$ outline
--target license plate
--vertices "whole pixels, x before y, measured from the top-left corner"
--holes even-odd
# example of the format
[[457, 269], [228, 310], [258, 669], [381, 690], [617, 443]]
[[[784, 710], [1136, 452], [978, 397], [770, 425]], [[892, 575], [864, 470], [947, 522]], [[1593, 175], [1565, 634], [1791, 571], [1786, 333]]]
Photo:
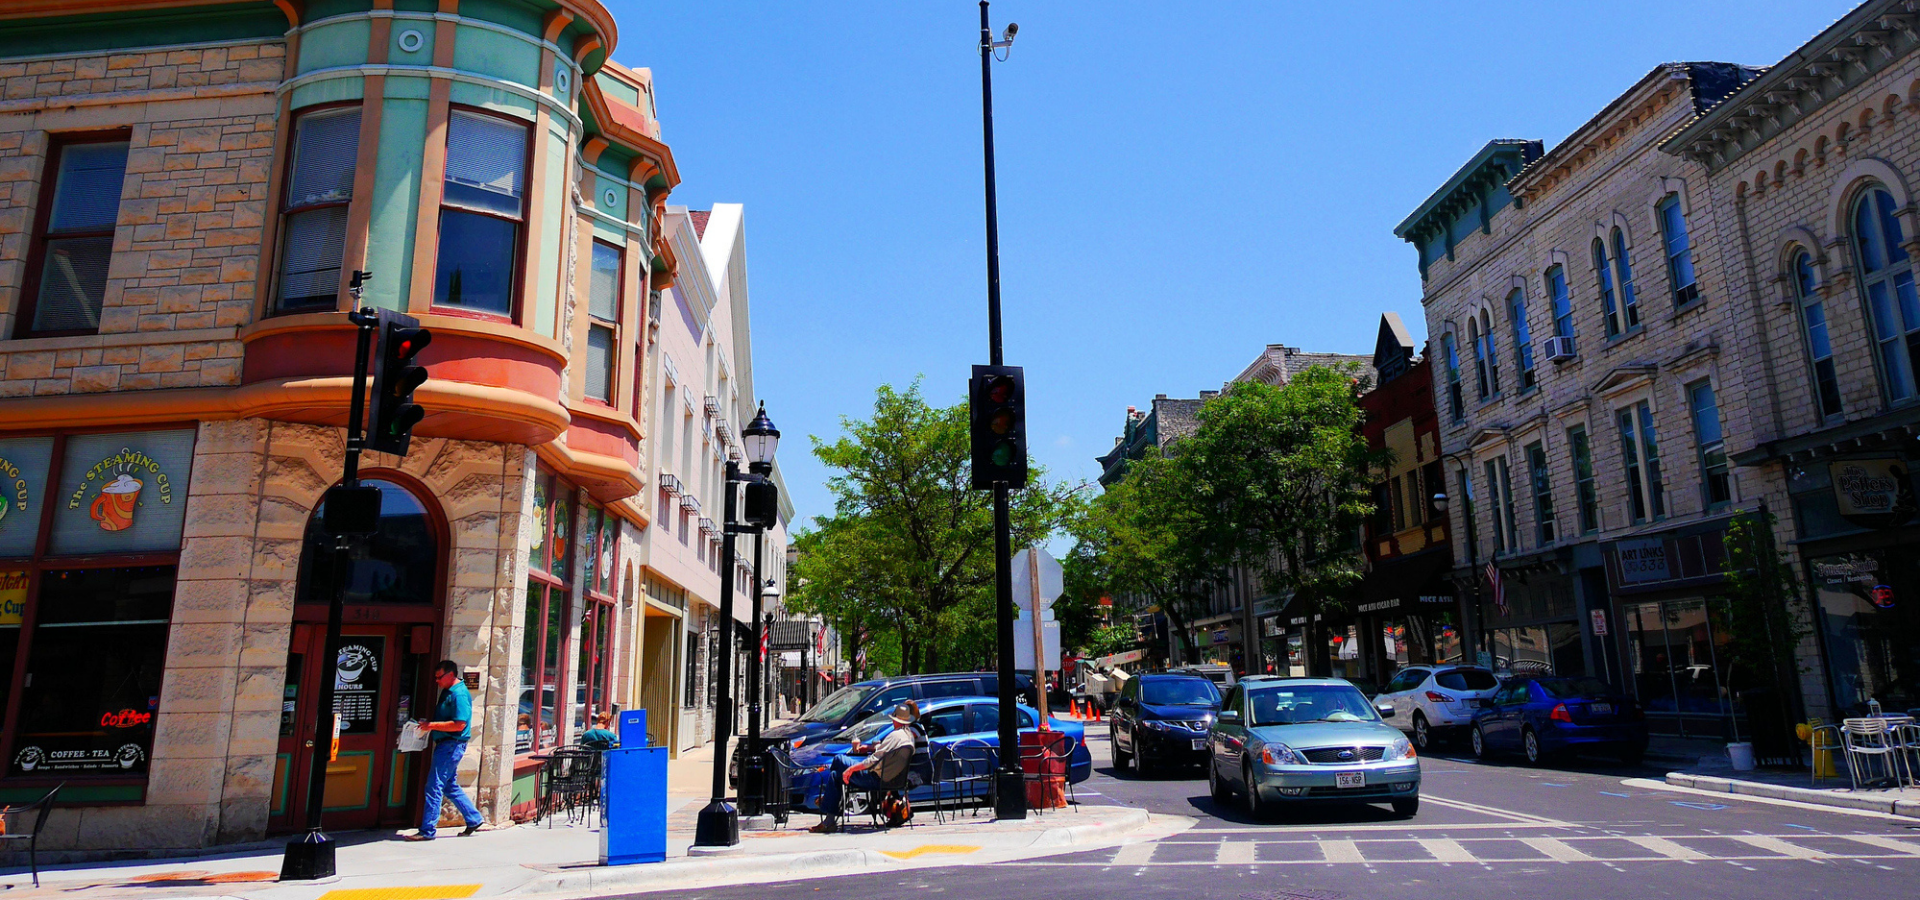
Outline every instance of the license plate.
[[1364, 772], [1352, 772], [1348, 773], [1335, 773], [1336, 787], [1341, 789], [1354, 788], [1362, 788], [1366, 786]]
[[1193, 750], [1204, 750], [1206, 746], [1206, 739], [1197, 738], [1192, 739], [1191, 746]]
[[1469, 701], [1469, 706], [1472, 708], [1486, 708], [1491, 702], [1487, 699], [1473, 699]]
[[1589, 713], [1595, 715], [1611, 715], [1613, 711], [1612, 703], [1598, 702], [1589, 704]]

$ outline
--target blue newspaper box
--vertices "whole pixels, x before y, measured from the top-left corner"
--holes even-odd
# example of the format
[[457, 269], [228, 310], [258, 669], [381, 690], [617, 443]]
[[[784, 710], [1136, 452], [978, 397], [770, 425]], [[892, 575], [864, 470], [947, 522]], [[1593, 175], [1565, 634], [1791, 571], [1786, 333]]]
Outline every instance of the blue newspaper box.
[[602, 866], [662, 862], [666, 859], [666, 810], [667, 748], [647, 746], [644, 710], [622, 711], [618, 723], [621, 747], [603, 752], [600, 860]]

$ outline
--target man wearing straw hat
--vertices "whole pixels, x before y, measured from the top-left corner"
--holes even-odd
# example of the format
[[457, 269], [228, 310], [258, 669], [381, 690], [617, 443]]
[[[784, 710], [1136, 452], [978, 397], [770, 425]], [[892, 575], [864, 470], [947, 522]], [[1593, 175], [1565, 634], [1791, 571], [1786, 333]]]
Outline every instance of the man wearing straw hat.
[[913, 727], [919, 715], [917, 704], [909, 700], [895, 706], [890, 715], [894, 727], [876, 745], [854, 745], [849, 751], [856, 754], [865, 751], [868, 755], [859, 758], [845, 754], [836, 756], [822, 794], [823, 821], [809, 830], [816, 833], [833, 833], [837, 831], [842, 798], [846, 789], [873, 790], [892, 781], [910, 764], [916, 741]]

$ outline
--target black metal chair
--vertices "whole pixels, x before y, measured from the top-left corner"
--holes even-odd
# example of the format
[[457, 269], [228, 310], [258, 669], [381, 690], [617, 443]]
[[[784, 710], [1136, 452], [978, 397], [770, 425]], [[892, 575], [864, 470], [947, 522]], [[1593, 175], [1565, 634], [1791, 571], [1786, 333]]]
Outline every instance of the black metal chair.
[[601, 756], [599, 751], [573, 747], [555, 750], [547, 761], [543, 775], [544, 794], [537, 817], [546, 817], [549, 829], [556, 813], [565, 811], [571, 824], [584, 819], [586, 812], [599, 803], [599, 775]]
[[949, 789], [955, 806], [964, 801], [974, 799], [974, 812], [976, 816], [981, 806], [991, 806], [997, 762], [997, 749], [981, 739], [969, 738], [953, 742], [940, 749], [934, 760], [937, 811], [947, 802]]
[[19, 816], [30, 812], [34, 813], [32, 832], [22, 834], [9, 821], [5, 833], [0, 835], [0, 841], [26, 841], [28, 849], [33, 886], [39, 887], [37, 864], [37, 840], [51, 812], [55, 798], [64, 786], [64, 782], [54, 787], [50, 792], [34, 802], [23, 805], [0, 808], [0, 816], [9, 817]]
[[[885, 826], [883, 807], [886, 796], [891, 793], [903, 793], [909, 789], [913, 773], [912, 754], [919, 750], [917, 746], [913, 748], [902, 747], [893, 752], [907, 752], [908, 764], [902, 767], [895, 777], [874, 787], [844, 790], [841, 794], [841, 817], [863, 814], [869, 816], [872, 825], [877, 828]], [[886, 766], [886, 760], [875, 759], [876, 768]]]
[[[1071, 778], [1071, 760], [1074, 742], [1071, 736], [1063, 735], [1063, 739], [1054, 744], [1039, 744], [1020, 747], [1023, 781], [1028, 785], [1057, 785], [1068, 805], [1077, 805], [1077, 796]], [[1046, 807], [1036, 807], [1034, 811], [1039, 814]]]

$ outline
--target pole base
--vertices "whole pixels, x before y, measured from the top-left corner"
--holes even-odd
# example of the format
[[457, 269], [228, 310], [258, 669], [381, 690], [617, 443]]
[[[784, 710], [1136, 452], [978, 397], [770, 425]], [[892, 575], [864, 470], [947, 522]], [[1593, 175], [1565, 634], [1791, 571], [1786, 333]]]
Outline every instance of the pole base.
[[995, 797], [995, 818], [1000, 820], [1023, 819], [1027, 817], [1027, 809], [1024, 776], [1019, 772], [1007, 772], [1003, 771], [997, 774]]
[[766, 812], [765, 792], [766, 784], [765, 757], [761, 748], [757, 747], [751, 738], [744, 742], [737, 781], [738, 790], [739, 814], [747, 817], [758, 816]]
[[336, 844], [324, 834], [316, 831], [288, 843], [285, 850], [280, 878], [281, 882], [292, 881], [307, 881], [333, 878], [336, 874]]
[[739, 843], [739, 822], [737, 808], [723, 800], [713, 800], [698, 813], [694, 847], [710, 847], [733, 846]]

